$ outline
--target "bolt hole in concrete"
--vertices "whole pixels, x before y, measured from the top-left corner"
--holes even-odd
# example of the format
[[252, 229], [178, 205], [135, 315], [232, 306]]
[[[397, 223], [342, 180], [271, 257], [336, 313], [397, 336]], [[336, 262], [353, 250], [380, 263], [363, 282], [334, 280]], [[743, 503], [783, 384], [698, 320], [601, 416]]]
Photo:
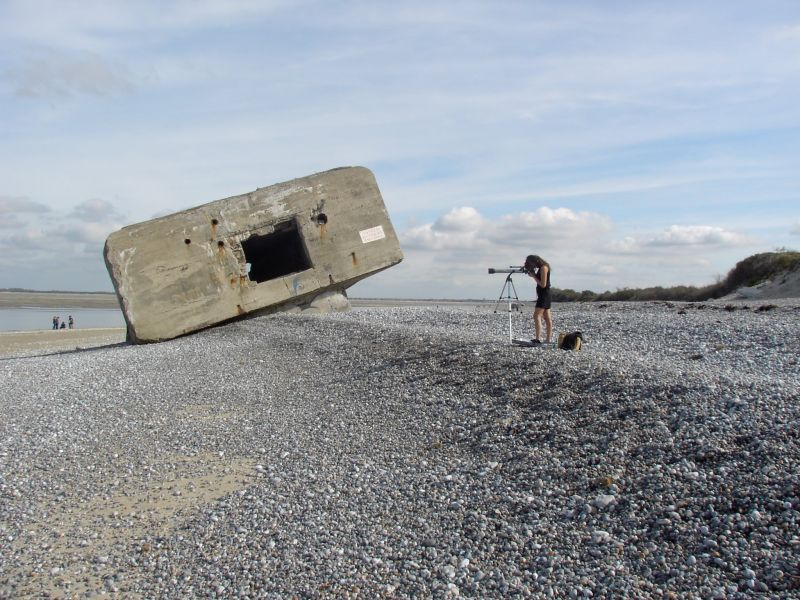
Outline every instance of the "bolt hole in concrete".
[[251, 281], [260, 282], [268, 281], [276, 278], [308, 269], [312, 267], [306, 248], [298, 230], [296, 221], [292, 220], [275, 225], [275, 231], [265, 235], [252, 235], [241, 243], [246, 263], [251, 264], [248, 276]]
[[224, 241], [218, 241], [218, 246], [220, 249], [224, 248], [225, 244]]
[[328, 220], [327, 215], [324, 213], [319, 213], [315, 218], [316, 223], [319, 225], [323, 225], [327, 224]]
[[184, 241], [185, 244], [187, 245], [191, 244], [191, 240], [188, 238], [187, 237]]
[[218, 221], [215, 217], [211, 222], [214, 226], [218, 225]]

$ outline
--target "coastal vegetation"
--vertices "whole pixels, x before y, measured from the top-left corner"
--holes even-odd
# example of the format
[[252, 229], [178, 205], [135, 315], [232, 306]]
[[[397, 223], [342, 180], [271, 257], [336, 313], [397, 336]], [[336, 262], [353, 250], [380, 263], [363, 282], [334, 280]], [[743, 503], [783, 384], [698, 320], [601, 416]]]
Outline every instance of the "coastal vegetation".
[[714, 283], [701, 287], [684, 285], [669, 287], [626, 288], [598, 293], [589, 290], [577, 291], [570, 289], [553, 289], [553, 300], [557, 302], [624, 301], [703, 301], [721, 298], [743, 287], [752, 287], [769, 280], [781, 281], [800, 269], [800, 252], [780, 248], [774, 252], [758, 253], [738, 262], [725, 277]]

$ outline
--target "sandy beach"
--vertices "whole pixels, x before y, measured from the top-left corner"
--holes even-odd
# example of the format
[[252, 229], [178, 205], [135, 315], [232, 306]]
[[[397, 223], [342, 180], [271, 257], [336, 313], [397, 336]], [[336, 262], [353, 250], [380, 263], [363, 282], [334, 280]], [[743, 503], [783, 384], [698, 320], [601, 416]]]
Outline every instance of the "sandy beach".
[[91, 329], [42, 330], [26, 332], [0, 332], [0, 359], [5, 358], [52, 354], [117, 344], [125, 342], [126, 332], [124, 328], [95, 328]]

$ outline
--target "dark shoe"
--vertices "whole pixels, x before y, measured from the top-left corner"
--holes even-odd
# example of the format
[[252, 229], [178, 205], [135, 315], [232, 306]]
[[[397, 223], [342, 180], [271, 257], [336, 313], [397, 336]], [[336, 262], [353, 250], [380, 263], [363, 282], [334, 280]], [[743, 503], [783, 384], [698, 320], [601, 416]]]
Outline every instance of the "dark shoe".
[[531, 342], [534, 345], [540, 345], [541, 343], [541, 341], [537, 339], [532, 339]]

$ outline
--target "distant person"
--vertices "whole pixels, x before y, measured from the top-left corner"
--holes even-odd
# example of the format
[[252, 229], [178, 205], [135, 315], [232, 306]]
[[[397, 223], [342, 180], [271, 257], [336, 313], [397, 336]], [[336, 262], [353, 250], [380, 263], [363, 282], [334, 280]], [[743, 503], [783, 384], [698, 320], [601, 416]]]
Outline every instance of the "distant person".
[[59, 317], [57, 316], [53, 316], [52, 323], [52, 329], [54, 330], [58, 329], [59, 325]]
[[69, 329], [73, 329], [74, 327], [74, 320], [72, 316], [73, 315], [69, 315], [68, 320], [68, 325]]
[[537, 344], [542, 342], [541, 337], [542, 321], [544, 321], [546, 336], [544, 341], [549, 344], [552, 338], [551, 295], [551, 284], [550, 277], [551, 269], [549, 263], [537, 255], [529, 255], [526, 259], [524, 264], [527, 274], [535, 280], [537, 297], [533, 316], [535, 331], [535, 337], [532, 341]]
[[65, 329], [66, 327], [66, 322], [63, 322], [63, 320], [60, 324], [60, 329]]

